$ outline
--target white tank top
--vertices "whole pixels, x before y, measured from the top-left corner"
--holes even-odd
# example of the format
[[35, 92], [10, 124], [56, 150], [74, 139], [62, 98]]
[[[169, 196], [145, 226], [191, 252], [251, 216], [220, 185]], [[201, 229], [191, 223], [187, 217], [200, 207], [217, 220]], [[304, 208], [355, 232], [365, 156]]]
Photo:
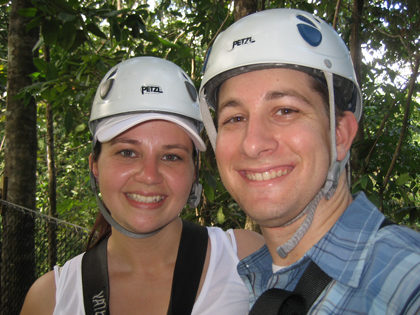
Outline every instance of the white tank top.
[[[236, 240], [232, 229], [225, 232], [221, 228], [207, 227], [211, 243], [211, 252], [209, 265], [205, 280], [200, 293], [193, 307], [192, 315], [239, 315], [248, 313], [248, 292], [243, 282], [237, 273], [236, 268], [238, 261]], [[83, 253], [65, 263], [63, 267], [56, 266], [54, 269], [56, 285], [56, 304], [53, 315], [85, 315], [83, 299], [81, 264]]]

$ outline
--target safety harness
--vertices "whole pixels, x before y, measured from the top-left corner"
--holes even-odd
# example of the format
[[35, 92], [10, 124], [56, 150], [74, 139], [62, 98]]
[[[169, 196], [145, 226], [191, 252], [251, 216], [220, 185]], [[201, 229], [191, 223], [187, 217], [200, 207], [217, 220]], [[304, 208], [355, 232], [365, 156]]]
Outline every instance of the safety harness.
[[[259, 297], [250, 311], [249, 315], [302, 315], [307, 314], [313, 304], [324, 289], [330, 283], [332, 279], [311, 260], [308, 266], [304, 272], [298, 283], [293, 291], [289, 291], [282, 289], [273, 288], [266, 291]], [[385, 218], [378, 229], [381, 229], [388, 225], [396, 224], [395, 223]]]
[[[208, 233], [206, 228], [182, 219], [183, 227], [175, 267], [172, 286], [171, 297], [167, 314], [191, 314], [196, 297], [206, 256], [208, 241]], [[107, 238], [84, 254], [82, 261], [82, 280], [84, 300], [84, 306], [86, 315], [109, 315], [109, 286], [107, 256]]]

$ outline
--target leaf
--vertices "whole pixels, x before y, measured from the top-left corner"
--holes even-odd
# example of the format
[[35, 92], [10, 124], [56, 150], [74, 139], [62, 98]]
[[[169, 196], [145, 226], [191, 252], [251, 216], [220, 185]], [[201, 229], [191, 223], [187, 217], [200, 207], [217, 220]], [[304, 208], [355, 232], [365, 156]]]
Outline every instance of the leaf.
[[42, 16], [37, 16], [39, 17], [36, 17], [30, 21], [29, 22], [26, 26], [26, 32], [28, 32], [34, 28], [37, 27], [41, 26], [40, 25], [40, 23]]
[[47, 63], [46, 68], [46, 78], [49, 82], [50, 81], [58, 79], [58, 72], [55, 66], [51, 63]]
[[176, 44], [170, 42], [166, 40], [159, 37], [158, 38], [159, 42], [163, 44], [166, 47], [178, 49], [180, 46]]
[[61, 12], [60, 14], [59, 12], [58, 18], [65, 23], [68, 22], [74, 21], [76, 19], [76, 15], [72, 14], [65, 13]]
[[19, 15], [25, 17], [35, 17], [38, 11], [38, 9], [36, 8], [22, 8], [24, 9], [20, 9], [18, 12]]
[[33, 61], [34, 64], [37, 68], [39, 70], [42, 72], [45, 72], [47, 67], [47, 62], [44, 60], [40, 58], [34, 58]]
[[400, 187], [398, 189], [400, 193], [403, 198], [405, 204], [408, 206], [411, 204], [407, 195], [406, 191]]
[[397, 184], [395, 185], [401, 186], [406, 184], [410, 179], [410, 175], [406, 173], [407, 174], [403, 174], [398, 177], [395, 182]]
[[83, 123], [81, 124], [77, 126], [76, 125], [75, 132], [81, 132], [85, 130], [86, 129], [86, 125]]
[[208, 170], [204, 170], [203, 172], [204, 178], [205, 181], [215, 190], [217, 186], [217, 182], [215, 178], [213, 176]]
[[214, 202], [219, 203], [225, 200], [230, 198], [231, 197], [228, 191], [225, 191], [225, 192], [221, 194], [217, 197], [216, 198], [214, 201]]
[[60, 46], [65, 50], [69, 50], [70, 48], [73, 44], [76, 37], [76, 28], [75, 24], [70, 22], [65, 22], [67, 23], [64, 23], [61, 35], [60, 42]]
[[117, 21], [112, 19], [111, 21], [110, 19], [111, 30], [112, 28], [112, 33], [118, 43], [119, 42], [121, 41], [121, 31]]
[[217, 219], [219, 224], [223, 224], [224, 223], [226, 219], [224, 214], [223, 211], [223, 207], [220, 207], [217, 213]]
[[73, 124], [73, 116], [71, 112], [69, 111], [67, 111], [65, 115], [65, 122], [64, 120], [65, 125], [66, 133], [69, 133], [71, 131]]
[[94, 35], [104, 39], [107, 39], [107, 37], [99, 28], [96, 24], [91, 22], [86, 25], [86, 29], [91, 33]]
[[360, 186], [361, 186], [363, 190], [365, 190], [368, 182], [369, 181], [369, 177], [368, 175], [364, 175], [361, 179], [360, 182]]
[[215, 194], [214, 195], [214, 190], [210, 185], [205, 182], [204, 181], [203, 186], [206, 198], [211, 202], [213, 202]]
[[52, 45], [56, 43], [59, 33], [59, 25], [58, 21], [52, 20], [45, 20], [42, 25], [42, 35], [44, 39], [45, 44], [48, 45]]

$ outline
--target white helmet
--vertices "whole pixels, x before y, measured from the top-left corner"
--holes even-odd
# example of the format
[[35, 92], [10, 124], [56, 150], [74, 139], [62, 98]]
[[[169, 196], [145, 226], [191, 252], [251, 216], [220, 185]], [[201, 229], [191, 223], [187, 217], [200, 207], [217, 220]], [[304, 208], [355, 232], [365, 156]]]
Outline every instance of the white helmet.
[[[90, 129], [96, 142], [99, 121], [104, 118], [108, 118], [112, 116], [131, 115], [141, 113], [155, 113], [158, 117], [150, 116], [147, 120], [158, 119], [166, 119], [175, 122], [185, 130], [193, 140], [196, 147], [201, 151], [205, 151], [205, 145], [199, 135], [203, 127], [202, 121], [197, 100], [197, 92], [190, 78], [180, 67], [169, 61], [155, 57], [135, 57], [122, 62], [115, 66], [105, 75], [98, 88], [93, 102], [89, 124]], [[131, 125], [126, 123], [126, 129], [117, 128], [120, 133], [128, 129], [132, 126], [146, 120], [137, 122], [131, 118]], [[120, 125], [124, 124], [119, 117]], [[117, 136], [117, 132], [110, 135]], [[110, 140], [109, 135], [105, 140]]]
[[208, 53], [204, 65], [203, 78], [199, 92], [200, 106], [206, 130], [213, 148], [215, 149], [217, 132], [208, 107], [215, 109], [218, 91], [221, 84], [231, 77], [252, 71], [273, 68], [289, 68], [305, 72], [311, 75], [326, 86], [329, 93], [331, 153], [331, 164], [324, 187], [295, 220], [307, 212], [307, 218], [290, 241], [278, 248], [279, 255], [285, 257], [289, 251], [294, 248], [309, 227], [318, 202], [324, 197], [328, 199], [332, 196], [338, 184], [338, 180], [348, 160], [349, 155], [342, 161], [338, 163], [335, 142], [335, 105], [345, 111], [352, 111], [359, 121], [362, 111], [362, 95], [356, 77], [349, 51], [343, 41], [333, 28], [321, 19], [313, 15], [303, 11], [291, 9], [273, 9], [252, 14], [245, 17], [236, 22], [218, 36]]
[[[197, 102], [197, 93], [192, 81], [182, 69], [170, 61], [155, 57], [135, 57], [122, 62], [113, 67], [104, 77], [97, 90], [92, 107], [89, 126], [93, 136], [93, 146], [97, 141], [106, 142], [132, 127], [143, 122], [151, 120], [165, 120], [175, 123], [185, 131], [191, 138], [197, 150], [206, 151], [206, 146], [200, 136], [203, 125], [198, 103]], [[99, 197], [97, 192], [95, 179], [91, 170], [91, 184], [97, 199], [100, 210], [105, 219], [117, 230], [127, 236], [135, 238], [143, 238], [151, 236], [160, 231], [163, 227], [150, 233], [145, 234], [137, 233], [127, 230], [114, 220]], [[202, 187], [199, 181], [198, 167], [199, 163], [197, 154], [196, 169], [196, 177], [187, 203], [192, 207], [196, 207], [200, 200]]]

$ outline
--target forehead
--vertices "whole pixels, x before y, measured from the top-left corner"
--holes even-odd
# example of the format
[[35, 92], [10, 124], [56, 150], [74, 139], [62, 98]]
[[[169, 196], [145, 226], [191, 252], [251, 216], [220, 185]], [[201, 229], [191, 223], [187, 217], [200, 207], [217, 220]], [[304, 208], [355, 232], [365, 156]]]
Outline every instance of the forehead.
[[[254, 87], [254, 89], [264, 87], [268, 88], [274, 86], [294, 87], [297, 88], [301, 87], [306, 88], [310, 87], [309, 75], [303, 72], [291, 69], [277, 68], [260, 70], [243, 73], [228, 79], [220, 86], [220, 92], [226, 93], [226, 91], [231, 92], [235, 92], [230, 90], [233, 87], [237, 88], [241, 85], [249, 87], [250, 86]], [[295, 86], [297, 82], [299, 86]]]
[[318, 100], [322, 103], [320, 94], [314, 90], [310, 75], [300, 71], [289, 69], [280, 68], [268, 69], [260, 70], [244, 73], [228, 79], [220, 87], [218, 98], [218, 112], [227, 104], [232, 105], [232, 103], [239, 104], [245, 103], [250, 104], [255, 104], [265, 100], [269, 101], [284, 96], [294, 97], [311, 105], [319, 104]]
[[151, 143], [157, 143], [155, 144], [170, 142], [183, 142], [187, 144], [193, 144], [188, 134], [180, 127], [175, 123], [164, 120], [151, 120], [136, 125], [114, 138], [112, 141], [115, 141], [119, 139], [127, 139], [132, 138], [138, 141], [147, 141]]

